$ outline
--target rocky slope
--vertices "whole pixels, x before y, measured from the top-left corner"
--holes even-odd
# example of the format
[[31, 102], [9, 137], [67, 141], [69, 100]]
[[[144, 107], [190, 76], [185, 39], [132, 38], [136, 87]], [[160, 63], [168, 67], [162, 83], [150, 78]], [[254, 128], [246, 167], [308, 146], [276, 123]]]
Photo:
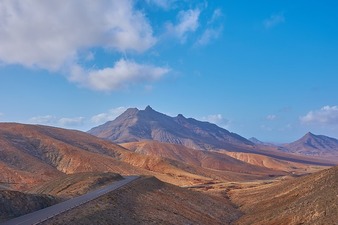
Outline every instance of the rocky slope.
[[246, 189], [234, 190], [230, 192], [231, 198], [235, 203], [239, 205], [241, 210], [246, 214], [238, 220], [236, 224], [336, 224], [338, 220], [338, 166], [333, 168], [321, 171], [310, 175], [295, 179], [278, 182], [271, 184]]
[[118, 143], [142, 141], [147, 140], [153, 140], [170, 143], [183, 145], [190, 148], [208, 150], [214, 148], [226, 148], [242, 146], [252, 146], [253, 143], [242, 137], [237, 134], [229, 132], [229, 131], [207, 122], [203, 122], [190, 118], [186, 118], [180, 114], [174, 118], [161, 113], [157, 112], [149, 106], [143, 110], [139, 110], [135, 108], [130, 108], [114, 120], [99, 126], [91, 129], [89, 133], [101, 138], [107, 139]]
[[4, 190], [0, 190], [0, 223], [13, 218], [44, 208], [52, 205], [57, 203], [61, 200], [49, 195], [45, 195], [29, 194], [16, 191]]
[[67, 199], [79, 196], [85, 194], [98, 188], [105, 185], [110, 184], [113, 182], [123, 179], [121, 175], [113, 173], [103, 173], [85, 172], [87, 173], [66, 174], [59, 177], [50, 181], [34, 187], [28, 191], [31, 193], [40, 194], [45, 194], [55, 196], [62, 199]]

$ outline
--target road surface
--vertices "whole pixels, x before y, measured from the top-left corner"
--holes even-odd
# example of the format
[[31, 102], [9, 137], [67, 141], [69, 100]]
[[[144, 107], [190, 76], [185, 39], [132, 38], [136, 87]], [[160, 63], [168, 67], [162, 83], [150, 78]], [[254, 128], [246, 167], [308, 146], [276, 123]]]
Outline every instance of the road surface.
[[86, 194], [54, 205], [34, 212], [21, 216], [5, 222], [0, 225], [29, 225], [38, 224], [46, 220], [85, 203], [93, 200], [107, 193], [117, 189], [139, 178], [139, 176], [126, 176], [124, 180], [114, 182], [113, 184]]

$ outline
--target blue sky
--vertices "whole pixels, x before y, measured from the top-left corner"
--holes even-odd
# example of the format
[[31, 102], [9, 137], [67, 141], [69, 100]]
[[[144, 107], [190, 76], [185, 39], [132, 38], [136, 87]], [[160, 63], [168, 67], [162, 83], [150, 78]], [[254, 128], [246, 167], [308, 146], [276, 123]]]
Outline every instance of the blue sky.
[[156, 110], [172, 116], [182, 113], [186, 116], [212, 122], [248, 138], [253, 136], [263, 141], [280, 142], [294, 141], [309, 131], [338, 138], [338, 5], [335, 1], [275, 0], [244, 1], [238, 0], [213, 1], [139, 0], [98, 0], [54, 0], [49, 1], [27, 0], [2, 0], [0, 4], [0, 121], [6, 122], [11, 121], [24, 123], [43, 124], [87, 131], [92, 127], [113, 119], [129, 107], [145, 108], [149, 104]]

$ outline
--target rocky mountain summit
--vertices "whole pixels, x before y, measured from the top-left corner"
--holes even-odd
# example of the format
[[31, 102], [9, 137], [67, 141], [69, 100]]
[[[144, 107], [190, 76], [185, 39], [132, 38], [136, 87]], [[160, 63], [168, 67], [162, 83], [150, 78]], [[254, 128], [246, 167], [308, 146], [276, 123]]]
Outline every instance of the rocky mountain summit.
[[183, 145], [190, 148], [196, 149], [207, 150], [215, 148], [223, 148], [243, 146], [252, 146], [253, 143], [237, 134], [233, 133], [214, 124], [208, 122], [204, 122], [191, 118], [187, 118], [180, 114], [175, 117], [171, 117], [154, 110], [148, 105], [143, 111], [136, 108], [130, 108], [114, 120], [99, 126], [91, 129], [89, 133], [98, 137], [110, 140], [114, 142], [120, 143], [141, 141], [148, 140], [156, 140], [156, 141]]
[[289, 152], [301, 154], [306, 155], [338, 155], [338, 140], [333, 138], [322, 135], [316, 135], [310, 132], [308, 132], [308, 133], [298, 140], [289, 144], [287, 144], [284, 146], [287, 150]]

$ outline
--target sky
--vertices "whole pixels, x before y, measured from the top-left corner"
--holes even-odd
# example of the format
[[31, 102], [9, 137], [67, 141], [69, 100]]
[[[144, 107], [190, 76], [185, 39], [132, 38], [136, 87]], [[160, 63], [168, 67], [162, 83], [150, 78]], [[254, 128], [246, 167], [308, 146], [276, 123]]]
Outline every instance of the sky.
[[338, 138], [338, 2], [330, 0], [259, 0], [255, 1], [233, 0], [216, 1], [208, 0], [63, 0], [0, 0], [0, 121], [47, 125], [86, 131], [93, 127], [115, 118], [130, 106], [143, 109], [148, 105], [158, 111], [174, 117], [178, 114], [213, 123], [247, 138], [255, 137], [262, 141], [281, 143], [295, 141], [308, 131]]

